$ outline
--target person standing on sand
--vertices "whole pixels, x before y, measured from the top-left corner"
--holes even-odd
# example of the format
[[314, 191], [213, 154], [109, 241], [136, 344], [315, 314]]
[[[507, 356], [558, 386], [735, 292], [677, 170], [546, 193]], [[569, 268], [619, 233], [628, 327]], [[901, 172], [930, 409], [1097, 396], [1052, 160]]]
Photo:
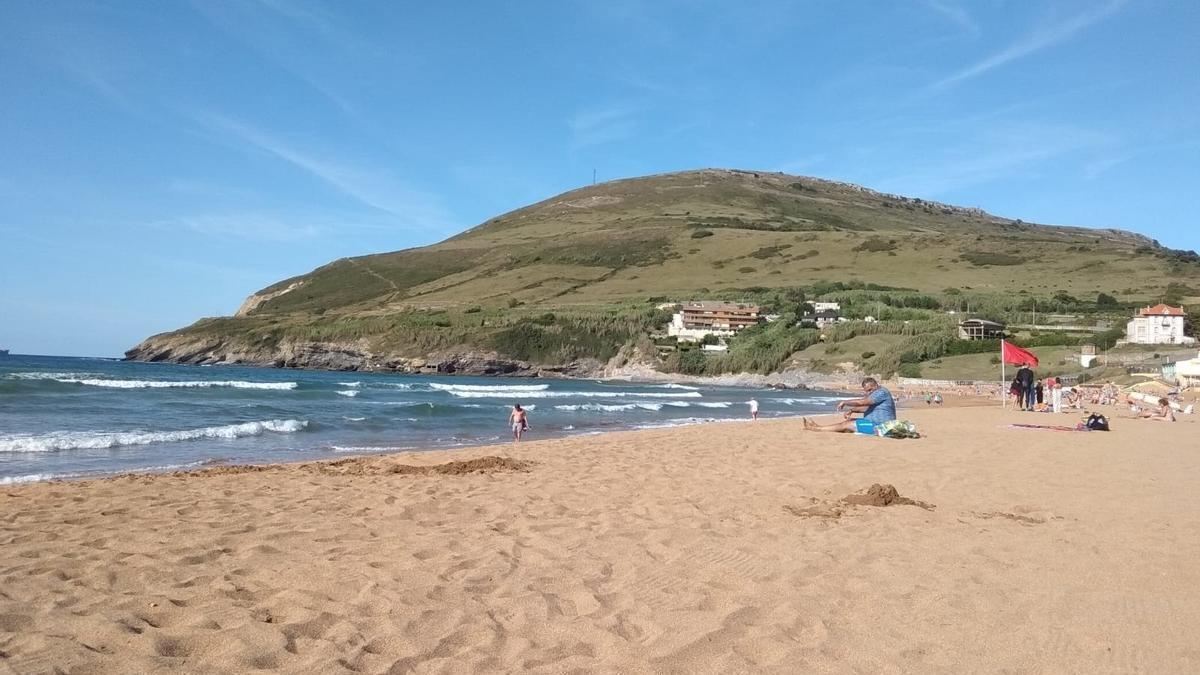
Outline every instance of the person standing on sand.
[[1028, 364], [1022, 364], [1016, 375], [1016, 381], [1020, 387], [1020, 393], [1018, 401], [1021, 410], [1026, 411], [1032, 411], [1034, 407], [1035, 390], [1034, 388], [1035, 376]]
[[[894, 399], [889, 391], [881, 386], [874, 378], [868, 377], [863, 379], [861, 384], [865, 394], [863, 398], [839, 402], [836, 407], [839, 411], [845, 408], [844, 420], [826, 425], [819, 425], [806, 418], [802, 420], [804, 429], [811, 431], [855, 433], [874, 435], [876, 426], [896, 419], [896, 408]], [[850, 416], [855, 413], [862, 413], [863, 417], [855, 420]]]
[[758, 401], [753, 398], [748, 402], [750, 414], [753, 420], [758, 420], [759, 406]]
[[1046, 379], [1045, 385], [1050, 394], [1050, 407], [1053, 413], [1061, 413], [1062, 389], [1061, 382], [1056, 377], [1051, 377]]
[[510, 413], [509, 422], [512, 429], [514, 443], [519, 442], [524, 431], [528, 430], [528, 426], [527, 411], [524, 410], [521, 405], [516, 404]]

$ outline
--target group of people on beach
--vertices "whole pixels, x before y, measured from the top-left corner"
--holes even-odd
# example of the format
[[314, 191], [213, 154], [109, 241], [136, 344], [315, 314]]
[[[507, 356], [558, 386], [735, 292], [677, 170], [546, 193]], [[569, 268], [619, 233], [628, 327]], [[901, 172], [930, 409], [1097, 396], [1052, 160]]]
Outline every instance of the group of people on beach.
[[[1009, 394], [1021, 411], [1061, 412], [1064, 406], [1082, 409], [1084, 405], [1116, 405], [1120, 403], [1119, 389], [1111, 382], [1088, 392], [1079, 387], [1065, 387], [1060, 378], [1049, 377], [1044, 380], [1036, 379], [1032, 370], [1027, 364], [1019, 369], [1010, 387]], [[843, 415], [841, 420], [823, 425], [806, 418], [802, 419], [803, 428], [808, 431], [854, 433], [877, 435], [884, 424], [896, 420], [896, 402], [890, 391], [872, 377], [866, 377], [860, 382], [864, 395], [860, 398], [838, 402], [835, 409]], [[1127, 397], [1126, 401], [1138, 418], [1175, 422], [1176, 418], [1172, 403], [1166, 398], [1159, 399], [1157, 406], [1144, 411]], [[509, 418], [514, 442], [519, 442], [523, 434], [529, 427], [527, 411], [518, 404], [513, 406]], [[926, 405], [943, 404], [941, 393], [927, 391], [923, 394]], [[760, 403], [752, 397], [748, 402], [751, 419], [758, 420]]]

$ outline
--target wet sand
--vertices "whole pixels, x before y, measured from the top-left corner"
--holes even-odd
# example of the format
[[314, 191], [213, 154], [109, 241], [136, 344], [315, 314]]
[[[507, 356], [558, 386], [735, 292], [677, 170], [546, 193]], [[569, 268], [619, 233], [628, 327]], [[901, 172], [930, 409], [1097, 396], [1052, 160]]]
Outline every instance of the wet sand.
[[13, 486], [0, 489], [0, 672], [244, 672], [252, 669], [327, 673], [506, 672], [1200, 672], [1200, 427], [1192, 417], [1174, 425], [1117, 418], [1110, 434], [1013, 429], [1007, 423], [1064, 424], [1076, 419], [975, 407], [924, 409], [923, 402], [904, 411], [928, 436], [904, 441], [804, 432], [798, 420], [729, 423], [437, 452], [83, 482]]

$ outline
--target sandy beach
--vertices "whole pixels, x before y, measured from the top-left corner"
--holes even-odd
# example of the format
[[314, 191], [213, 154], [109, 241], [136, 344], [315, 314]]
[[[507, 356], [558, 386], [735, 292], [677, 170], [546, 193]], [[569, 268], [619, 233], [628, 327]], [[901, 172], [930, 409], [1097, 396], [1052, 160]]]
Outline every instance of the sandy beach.
[[[252, 670], [339, 673], [460, 672], [1200, 672], [1200, 427], [1190, 418], [1173, 425], [1117, 418], [1110, 434], [1008, 428], [1010, 422], [1073, 424], [1074, 416], [1030, 415], [983, 406], [905, 411], [928, 436], [917, 441], [803, 432], [799, 420], [739, 422], [332, 462], [6, 487], [0, 495], [0, 672], [242, 672]], [[876, 484], [891, 485], [912, 504], [856, 505], [842, 499]]]

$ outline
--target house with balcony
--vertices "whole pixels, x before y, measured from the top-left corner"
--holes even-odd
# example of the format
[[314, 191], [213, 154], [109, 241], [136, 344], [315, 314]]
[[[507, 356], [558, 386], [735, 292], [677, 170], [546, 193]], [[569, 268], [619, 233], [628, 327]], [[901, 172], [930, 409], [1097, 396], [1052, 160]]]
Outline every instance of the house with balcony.
[[1126, 341], [1135, 344], [1194, 344], [1196, 338], [1184, 335], [1186, 314], [1183, 307], [1175, 307], [1160, 303], [1154, 306], [1141, 308], [1127, 324]]
[[744, 328], [758, 324], [762, 318], [760, 307], [756, 305], [715, 301], [687, 301], [680, 306], [680, 311], [674, 314], [668, 329], [668, 335], [676, 337], [680, 341], [698, 342], [711, 334], [721, 338], [731, 337]]

